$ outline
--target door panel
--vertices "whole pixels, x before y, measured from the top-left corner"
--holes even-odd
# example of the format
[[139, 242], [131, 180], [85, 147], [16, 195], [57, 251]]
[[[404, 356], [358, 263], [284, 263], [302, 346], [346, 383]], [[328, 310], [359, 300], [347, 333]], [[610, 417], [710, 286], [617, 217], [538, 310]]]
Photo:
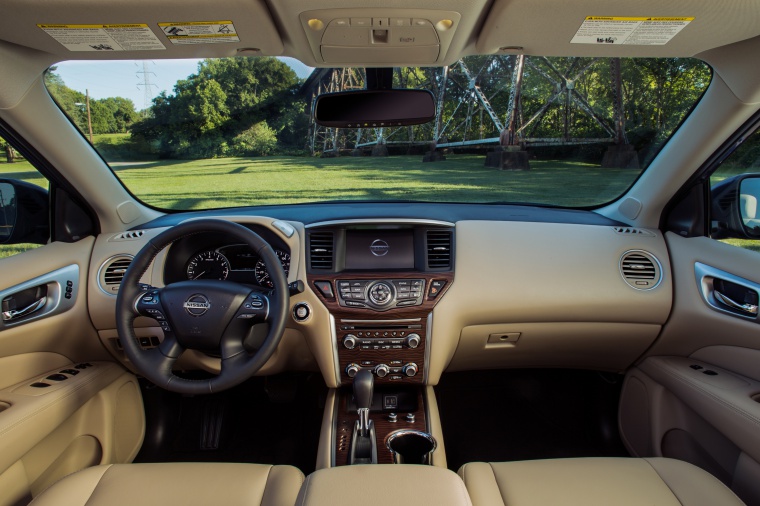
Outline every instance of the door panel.
[[87, 275], [94, 238], [87, 238], [75, 243], [53, 243], [0, 260], [0, 298], [6, 318], [0, 322], [0, 491], [0, 506], [24, 503], [48, 486], [69, 473], [95, 464], [131, 461], [139, 450], [144, 432], [144, 412], [137, 378], [113, 360], [103, 347], [92, 325], [87, 306]]
[[689, 461], [709, 471], [729, 486], [748, 504], [760, 504], [760, 427], [760, 329], [757, 314], [757, 295], [760, 289], [760, 254], [722, 243], [705, 237], [684, 238], [668, 233], [666, 237], [672, 264], [674, 295], [672, 314], [658, 339], [643, 359], [627, 373], [620, 404], [620, 427], [623, 438], [631, 453], [638, 456], [667, 456]]

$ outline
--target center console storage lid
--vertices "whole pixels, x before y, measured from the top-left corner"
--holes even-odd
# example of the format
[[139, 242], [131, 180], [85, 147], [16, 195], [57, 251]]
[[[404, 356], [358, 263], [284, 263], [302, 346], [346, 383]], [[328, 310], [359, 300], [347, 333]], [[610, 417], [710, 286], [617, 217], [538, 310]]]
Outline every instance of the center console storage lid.
[[380, 465], [347, 466], [318, 470], [307, 477], [300, 490], [297, 506], [336, 506], [352, 504], [360, 504], [364, 506], [386, 506], [392, 502], [435, 504], [439, 506], [471, 506], [471, 502], [463, 482], [456, 474], [448, 470], [431, 466], [417, 465]]

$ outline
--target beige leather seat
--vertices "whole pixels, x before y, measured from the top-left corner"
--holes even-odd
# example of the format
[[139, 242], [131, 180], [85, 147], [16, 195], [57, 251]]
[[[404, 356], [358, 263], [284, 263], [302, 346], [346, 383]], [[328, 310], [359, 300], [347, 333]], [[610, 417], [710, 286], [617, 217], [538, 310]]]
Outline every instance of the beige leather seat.
[[560, 504], [564, 506], [643, 506], [739, 506], [744, 504], [725, 485], [708, 473], [688, 463], [666, 458], [580, 458], [496, 463], [469, 463], [460, 468], [459, 473], [464, 481], [474, 506], [550, 506]]
[[137, 506], [165, 506], [170, 505], [195, 506], [221, 505], [228, 506], [294, 506], [304, 475], [295, 467], [251, 464], [208, 463], [130, 464], [96, 466], [73, 474], [61, 480], [42, 493], [31, 503], [35, 506]]

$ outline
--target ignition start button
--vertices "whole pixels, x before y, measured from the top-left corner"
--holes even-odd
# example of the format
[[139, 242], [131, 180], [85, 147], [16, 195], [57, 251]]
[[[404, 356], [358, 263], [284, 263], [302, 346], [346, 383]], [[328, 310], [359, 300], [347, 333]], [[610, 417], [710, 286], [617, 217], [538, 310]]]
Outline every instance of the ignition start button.
[[309, 305], [304, 302], [300, 302], [295, 305], [293, 309], [293, 317], [295, 321], [299, 322], [305, 322], [310, 318], [311, 314], [311, 310]]

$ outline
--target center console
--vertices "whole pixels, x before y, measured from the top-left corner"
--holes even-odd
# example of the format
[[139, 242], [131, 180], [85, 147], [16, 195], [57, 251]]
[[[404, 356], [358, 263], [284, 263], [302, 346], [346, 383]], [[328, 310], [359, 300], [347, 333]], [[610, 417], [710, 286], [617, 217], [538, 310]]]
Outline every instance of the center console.
[[450, 224], [399, 221], [394, 223], [365, 221], [352, 222], [310, 227], [307, 231], [307, 276], [309, 285], [331, 314], [334, 361], [341, 388], [336, 405], [334, 455], [335, 466], [348, 463], [353, 428], [358, 416], [350, 387], [359, 372], [367, 370], [373, 374], [376, 387], [370, 412], [376, 434], [378, 463], [392, 463], [394, 458], [387, 446], [388, 438], [401, 429], [429, 433], [423, 391], [426, 381], [431, 338], [432, 310], [454, 281], [454, 229]]
[[347, 385], [360, 369], [371, 369], [378, 383], [425, 384], [427, 357], [429, 346], [430, 316], [433, 308], [453, 281], [454, 229], [449, 226], [409, 223], [354, 223], [309, 229], [307, 236], [309, 283], [335, 320], [335, 357], [341, 384]]

